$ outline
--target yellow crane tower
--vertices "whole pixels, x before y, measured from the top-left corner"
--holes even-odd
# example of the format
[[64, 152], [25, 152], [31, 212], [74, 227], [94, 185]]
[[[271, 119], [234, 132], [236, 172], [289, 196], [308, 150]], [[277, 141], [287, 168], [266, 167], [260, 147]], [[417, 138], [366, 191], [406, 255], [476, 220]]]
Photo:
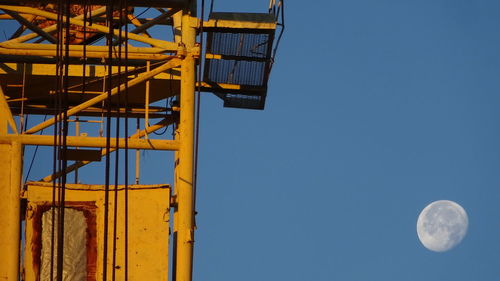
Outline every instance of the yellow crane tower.
[[[208, 19], [204, 19], [204, 2], [200, 16], [195, 0], [0, 0], [0, 19], [3, 26], [15, 27], [0, 45], [0, 281], [89, 280], [156, 280], [191, 281], [192, 275], [194, 235], [197, 110], [196, 92], [211, 92], [222, 99], [225, 107], [248, 109], [264, 109], [267, 90], [267, 84], [277, 44], [284, 28], [282, 1], [271, 0], [267, 13], [248, 13], [210, 12]], [[144, 185], [128, 182], [129, 151], [136, 151], [136, 178], [139, 178], [139, 155], [140, 150], [173, 151], [173, 182]], [[52, 146], [52, 159], [42, 159], [48, 175], [37, 181], [22, 182], [25, 146]], [[99, 184], [70, 183], [68, 175], [102, 160], [103, 183]], [[155, 136], [150, 134], [173, 126], [172, 135]], [[93, 126], [100, 129], [83, 133], [80, 126]], [[119, 170], [126, 175], [119, 180]], [[276, 27], [281, 31], [275, 40]], [[137, 120], [137, 129], [131, 124]]]

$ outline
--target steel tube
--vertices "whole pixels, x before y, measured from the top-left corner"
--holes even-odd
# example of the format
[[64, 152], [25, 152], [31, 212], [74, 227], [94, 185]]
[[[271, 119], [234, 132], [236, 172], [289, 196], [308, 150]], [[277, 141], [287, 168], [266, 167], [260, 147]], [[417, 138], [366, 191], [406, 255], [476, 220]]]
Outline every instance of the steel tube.
[[[0, 47], [0, 55], [24, 56], [37, 57], [56, 57], [56, 50], [43, 50], [21, 49], [9, 49]], [[108, 53], [104, 52], [96, 52], [88, 51], [84, 53], [83, 51], [69, 51], [69, 57], [81, 59], [82, 57], [108, 59], [109, 57]], [[172, 56], [161, 54], [153, 54], [129, 53], [127, 58], [134, 60], [153, 60], [155, 61], [167, 59]], [[113, 58], [119, 58], [119, 53], [113, 53]]]
[[[133, 149], [160, 150], [168, 150], [173, 151], [179, 149], [179, 141], [171, 140], [147, 139], [149, 140], [134, 138], [128, 138], [128, 148]], [[0, 144], [8, 144], [14, 142], [18, 142], [24, 145], [31, 145], [50, 146], [59, 145], [54, 143], [54, 137], [49, 135], [7, 135], [5, 136], [0, 136]], [[84, 137], [68, 136], [66, 141], [68, 146], [73, 147], [83, 147], [106, 148], [106, 138], [102, 137]], [[125, 148], [125, 138], [118, 138], [118, 148]], [[111, 147], [117, 149], [116, 138], [111, 138]]]
[[[195, 81], [196, 64], [192, 53], [188, 53], [182, 61], [181, 68], [180, 120], [179, 123], [179, 133], [180, 145], [178, 153], [179, 161], [176, 172], [177, 179], [176, 182], [176, 187], [178, 201], [177, 212], [177, 230], [176, 281], [191, 281], [192, 277], [194, 234], [194, 209], [193, 186], [194, 142], [195, 96]], [[183, 10], [182, 19], [182, 41], [188, 50], [194, 47], [196, 38], [196, 30], [191, 24], [192, 13], [194, 13], [194, 7], [187, 7]], [[193, 0], [193, 5], [197, 2]]]

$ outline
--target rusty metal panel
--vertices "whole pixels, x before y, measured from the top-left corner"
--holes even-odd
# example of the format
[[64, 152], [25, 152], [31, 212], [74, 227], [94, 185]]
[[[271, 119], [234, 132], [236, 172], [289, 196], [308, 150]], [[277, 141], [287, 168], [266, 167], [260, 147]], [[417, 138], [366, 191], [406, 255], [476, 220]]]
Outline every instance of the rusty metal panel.
[[[168, 281], [168, 269], [170, 213], [170, 187], [166, 185], [130, 185], [128, 195], [129, 202], [128, 213], [128, 226], [129, 280], [145, 280]], [[86, 279], [66, 279], [75, 280], [95, 281], [98, 276], [102, 276], [103, 271], [104, 235], [104, 185], [66, 184], [66, 206], [82, 214], [86, 221], [86, 240], [85, 244], [86, 260]], [[27, 183], [27, 195], [28, 204], [26, 217], [25, 276], [25, 281], [41, 281], [44, 273], [42, 258], [44, 252], [43, 237], [43, 214], [50, 210], [52, 203], [52, 183], [36, 183]], [[114, 191], [110, 191], [109, 195], [111, 199], [108, 206], [110, 211], [108, 222], [111, 227], [114, 223], [112, 212], [116, 203], [118, 210], [116, 223], [118, 231], [114, 237], [113, 231], [108, 231], [108, 265], [107, 270], [110, 277], [112, 270], [112, 241], [116, 239], [116, 264], [115, 269], [116, 279], [124, 280], [125, 228], [125, 191], [124, 186], [118, 186], [118, 201], [114, 202]]]

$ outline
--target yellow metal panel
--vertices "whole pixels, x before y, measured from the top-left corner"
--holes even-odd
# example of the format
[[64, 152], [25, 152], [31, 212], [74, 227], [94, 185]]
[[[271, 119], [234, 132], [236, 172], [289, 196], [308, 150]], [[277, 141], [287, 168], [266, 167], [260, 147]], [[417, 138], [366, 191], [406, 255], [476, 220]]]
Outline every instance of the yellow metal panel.
[[20, 221], [20, 203], [21, 171], [22, 167], [21, 160], [21, 150], [22, 146], [18, 143], [12, 143], [10, 144], [0, 144], [0, 154], [2, 158], [0, 161], [0, 189], [1, 199], [0, 226], [0, 280], [5, 281], [18, 281], [19, 265]]
[[[170, 189], [168, 185], [129, 185], [128, 245], [129, 265], [129, 280], [145, 280], [168, 281], [169, 220], [170, 210]], [[38, 273], [37, 260], [37, 244], [39, 240], [36, 219], [39, 211], [51, 205], [52, 191], [52, 183], [29, 183], [27, 192], [28, 204], [28, 214], [26, 228], [26, 238], [27, 244], [25, 251], [26, 281], [35, 281]], [[95, 270], [96, 278], [98, 281], [103, 272], [103, 265], [102, 261], [104, 248], [103, 240], [104, 210], [104, 185], [95, 185], [67, 184], [66, 197], [66, 206], [71, 207], [94, 206], [96, 243]], [[124, 280], [125, 258], [125, 215], [124, 203], [125, 195], [124, 186], [118, 186], [116, 249], [116, 256], [115, 273], [118, 280]], [[108, 247], [108, 277], [112, 272], [112, 255], [114, 235], [113, 230], [114, 191], [110, 191]]]
[[[194, 137], [195, 95], [195, 81], [196, 67], [195, 59], [190, 53], [182, 60], [181, 69], [180, 119], [177, 137], [180, 139], [180, 147], [178, 152], [179, 162], [176, 168], [175, 176], [178, 177], [175, 181], [176, 186], [177, 204], [176, 226], [177, 234], [176, 273], [177, 281], [191, 281], [192, 277], [194, 232], [194, 213], [193, 190]], [[182, 41], [188, 49], [195, 46], [196, 30], [191, 25], [191, 16], [189, 11], [184, 10], [182, 16]]]
[[232, 13], [224, 12], [222, 13], [212, 13], [210, 16], [211, 18], [203, 23], [203, 27], [208, 29], [213, 28], [223, 28], [246, 29], [267, 29], [271, 30], [276, 29], [276, 21], [274, 15], [265, 13]]

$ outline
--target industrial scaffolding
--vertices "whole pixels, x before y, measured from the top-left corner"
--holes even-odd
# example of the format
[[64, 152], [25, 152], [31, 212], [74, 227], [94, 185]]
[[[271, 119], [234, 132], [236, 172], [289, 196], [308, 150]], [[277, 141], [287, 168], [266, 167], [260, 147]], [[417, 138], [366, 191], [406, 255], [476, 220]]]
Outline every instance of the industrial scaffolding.
[[[210, 92], [221, 98], [225, 107], [264, 110], [270, 71], [284, 26], [283, 3], [272, 0], [266, 13], [223, 13], [210, 11], [208, 18], [204, 19], [204, 2], [199, 6], [195, 0], [38, 0], [11, 1], [0, 0], [0, 22], [16, 27], [0, 45], [0, 193], [2, 197], [0, 218], [0, 280], [157, 280], [192, 281], [195, 217], [197, 135], [199, 120], [199, 93]], [[173, 151], [173, 182], [150, 185], [139, 185], [139, 158], [141, 150]], [[53, 147], [53, 156], [46, 176], [36, 181], [23, 182], [24, 149], [28, 145]], [[102, 184], [83, 184], [77, 176], [80, 168], [100, 161], [106, 162]], [[129, 184], [128, 151], [136, 151], [136, 180]], [[81, 124], [94, 125], [101, 129], [94, 134], [80, 132]], [[124, 179], [118, 179], [118, 163], [125, 163], [121, 169]], [[172, 134], [153, 134], [172, 127]], [[69, 173], [75, 174], [75, 182], [70, 184]], [[29, 126], [26, 118], [32, 116]]]

